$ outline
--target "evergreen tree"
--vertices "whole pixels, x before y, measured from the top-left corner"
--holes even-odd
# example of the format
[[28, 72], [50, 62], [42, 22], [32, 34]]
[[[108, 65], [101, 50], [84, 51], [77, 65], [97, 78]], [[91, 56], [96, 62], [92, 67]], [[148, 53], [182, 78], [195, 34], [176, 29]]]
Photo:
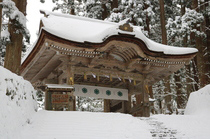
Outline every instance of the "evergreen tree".
[[26, 11], [26, 0], [13, 0], [15, 1], [7, 0], [3, 0], [2, 4], [3, 8], [2, 17], [4, 17], [8, 20], [7, 24], [3, 26], [2, 31], [3, 32], [1, 38], [2, 41], [0, 42], [3, 42], [1, 49], [1, 55], [4, 56], [3, 54], [5, 46], [6, 46], [6, 51], [4, 65], [5, 67], [15, 73], [19, 74], [19, 70], [21, 62], [21, 52], [24, 45], [23, 44], [23, 36], [29, 43], [29, 32], [26, 27], [26, 17], [25, 19]]

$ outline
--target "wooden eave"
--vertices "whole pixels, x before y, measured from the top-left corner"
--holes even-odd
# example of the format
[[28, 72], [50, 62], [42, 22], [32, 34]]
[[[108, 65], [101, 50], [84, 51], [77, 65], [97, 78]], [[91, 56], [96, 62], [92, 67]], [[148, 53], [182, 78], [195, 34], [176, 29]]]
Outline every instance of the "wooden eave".
[[157, 58], [159, 57], [163, 58], [180, 59], [190, 59], [196, 55], [196, 53], [187, 54], [179, 55], [175, 55], [165, 54], [162, 52], [158, 52], [149, 50], [146, 45], [143, 41], [137, 38], [133, 35], [123, 34], [119, 33], [119, 35], [114, 35], [109, 37], [105, 39], [104, 38], [104, 42], [100, 43], [87, 42], [87, 41], [83, 43], [79, 42], [71, 41], [72, 40], [67, 40], [52, 34], [44, 30], [42, 30], [41, 33], [42, 34], [41, 37], [44, 35], [44, 37], [49, 38], [47, 39], [52, 40], [62, 44], [64, 44], [77, 47], [79, 48], [83, 48], [94, 49], [101, 48], [103, 47], [108, 43], [115, 40], [115, 41], [119, 41], [124, 42], [133, 43], [140, 47], [140, 48], [146, 55]]
[[[37, 73], [33, 76], [37, 76], [40, 74], [47, 76], [51, 73], [46, 74], [46, 71], [42, 73], [41, 72], [40, 70], [44, 67], [49, 71], [53, 71], [49, 69], [51, 68], [55, 68], [61, 64], [61, 61], [59, 61], [59, 57], [61, 57], [61, 55], [57, 55], [55, 51], [50, 47], [51, 44], [56, 43], [62, 45], [60, 46], [61, 48], [63, 44], [66, 47], [70, 46], [75, 48], [76, 49], [83, 49], [91, 51], [103, 51], [111, 48], [105, 48], [109, 42], [120, 42], [134, 45], [139, 47], [143, 54], [144, 58], [155, 61], [160, 60], [164, 60], [169, 62], [167, 63], [163, 63], [161, 64], [165, 66], [163, 67], [156, 67], [160, 69], [161, 70], [157, 70], [157, 72], [150, 73], [149, 69], [147, 73], [147, 69], [151, 68], [155, 69], [156, 65], [153, 62], [142, 59], [142, 55], [137, 55], [134, 50], [126, 51], [122, 54], [126, 62], [125, 64], [130, 68], [133, 68], [131, 69], [127, 69], [128, 72], [136, 69], [138, 66], [136, 63], [138, 60], [140, 64], [145, 64], [144, 69], [145, 67], [145, 72], [144, 74], [150, 75], [151, 78], [157, 74], [161, 74], [151, 80], [151, 84], [158, 80], [162, 78], [163, 78], [164, 74], [166, 76], [177, 70], [182, 67], [185, 63], [183, 62], [186, 62], [193, 58], [196, 54], [196, 53], [181, 55], [169, 55], [165, 54], [162, 52], [157, 52], [149, 50], [144, 42], [141, 40], [132, 35], [122, 34], [111, 36], [105, 39], [103, 43], [98, 43], [84, 42], [84, 43], [67, 40], [54, 35], [42, 29], [39, 38], [32, 51], [28, 56], [21, 66], [21, 74], [24, 73], [23, 77], [27, 71], [28, 72], [27, 70], [32, 70], [28, 67], [35, 66], [32, 64], [36, 64], [39, 65], [36, 60], [40, 59], [41, 61], [38, 62], [45, 62], [41, 68], [30, 72], [35, 72]], [[50, 55], [46, 61], [42, 61], [41, 58], [41, 54], [37, 55], [41, 52], [45, 54], [50, 54]], [[170, 64], [170, 62], [174, 62], [181, 61], [184, 63], [176, 64]], [[93, 60], [92, 63], [96, 63], [100, 61], [100, 59], [96, 59], [98, 60]], [[51, 66], [47, 65], [48, 61], [52, 62]], [[57, 65], [53, 66], [52, 65], [53, 63]], [[172, 70], [170, 72], [166, 72], [170, 70]], [[46, 42], [49, 43], [45, 45]], [[95, 59], [93, 58], [88, 58], [91, 59]]]

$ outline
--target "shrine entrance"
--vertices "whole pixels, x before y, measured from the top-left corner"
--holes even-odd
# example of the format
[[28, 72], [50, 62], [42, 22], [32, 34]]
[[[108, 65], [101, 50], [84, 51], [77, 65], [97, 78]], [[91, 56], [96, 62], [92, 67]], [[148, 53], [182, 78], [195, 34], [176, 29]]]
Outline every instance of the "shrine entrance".
[[126, 113], [125, 107], [126, 103], [127, 100], [128, 102], [128, 90], [126, 89], [112, 88], [96, 86], [82, 85], [68, 85], [50, 84], [46, 84], [45, 93], [45, 109], [47, 110], [62, 111], [75, 111], [77, 106], [76, 105], [76, 97], [84, 97], [89, 98], [89, 97], [97, 99], [98, 98], [99, 100], [99, 98], [104, 100], [103, 106], [104, 112], [119, 112]]
[[[168, 46], [157, 43], [149, 39], [142, 33], [140, 28], [127, 22], [114, 23], [69, 15], [64, 15], [41, 11], [44, 15], [40, 23], [40, 31], [38, 39], [33, 49], [22, 64], [20, 73], [25, 79], [30, 81], [36, 89], [46, 89], [46, 110], [75, 110], [75, 96], [91, 97], [104, 99], [104, 112], [117, 112], [128, 113], [134, 115], [147, 117], [150, 116], [150, 111], [149, 94], [152, 94], [151, 86], [156, 82], [170, 75], [178, 70], [188, 63], [197, 54], [197, 49], [191, 48], [184, 48]], [[136, 95], [136, 103], [132, 104], [131, 95]]]

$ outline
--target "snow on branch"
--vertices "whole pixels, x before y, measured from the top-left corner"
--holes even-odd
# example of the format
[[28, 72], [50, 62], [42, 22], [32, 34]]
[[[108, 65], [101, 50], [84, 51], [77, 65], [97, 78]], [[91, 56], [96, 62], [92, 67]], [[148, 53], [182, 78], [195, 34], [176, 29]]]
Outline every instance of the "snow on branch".
[[203, 14], [191, 9], [187, 8], [186, 11], [186, 13], [182, 16], [176, 16], [174, 19], [170, 18], [168, 19], [166, 27], [168, 30], [168, 34], [171, 34], [168, 36], [176, 36], [177, 34], [181, 34], [185, 36], [185, 34], [189, 34], [193, 32], [198, 36], [205, 36], [205, 33], [201, 31], [196, 29], [195, 27], [199, 27], [201, 26], [201, 22], [205, 19], [204, 18]]
[[3, 8], [2, 13], [3, 16], [5, 16], [10, 19], [18, 21], [15, 23], [16, 29], [17, 27], [16, 33], [22, 33], [27, 41], [28, 43], [29, 41], [30, 35], [29, 31], [26, 26], [26, 18], [22, 12], [18, 10], [18, 8], [16, 7], [14, 2], [10, 0], [3, 0], [3, 2], [1, 4]]

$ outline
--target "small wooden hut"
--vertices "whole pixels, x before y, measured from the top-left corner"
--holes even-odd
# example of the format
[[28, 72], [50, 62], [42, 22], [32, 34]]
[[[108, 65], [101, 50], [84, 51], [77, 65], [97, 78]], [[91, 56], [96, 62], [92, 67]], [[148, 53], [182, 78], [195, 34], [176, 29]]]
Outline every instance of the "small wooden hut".
[[[150, 111], [149, 104], [148, 87], [152, 85], [156, 82], [166, 77], [180, 69], [192, 59], [197, 54], [197, 49], [193, 48], [184, 48], [169, 46], [157, 43], [147, 38], [141, 31], [140, 27], [133, 26], [126, 21], [116, 23], [81, 17], [54, 13], [42, 11], [45, 16], [41, 19], [39, 37], [32, 50], [21, 65], [21, 75], [32, 83], [37, 88], [42, 88], [48, 84], [64, 85], [64, 84], [74, 86], [74, 96], [81, 96], [103, 98], [104, 100], [104, 111], [109, 112], [120, 112], [133, 114], [138, 111], [141, 116], [149, 116]], [[136, 106], [131, 107], [131, 94], [141, 94], [141, 98]], [[46, 100], [50, 97], [46, 92]]]

